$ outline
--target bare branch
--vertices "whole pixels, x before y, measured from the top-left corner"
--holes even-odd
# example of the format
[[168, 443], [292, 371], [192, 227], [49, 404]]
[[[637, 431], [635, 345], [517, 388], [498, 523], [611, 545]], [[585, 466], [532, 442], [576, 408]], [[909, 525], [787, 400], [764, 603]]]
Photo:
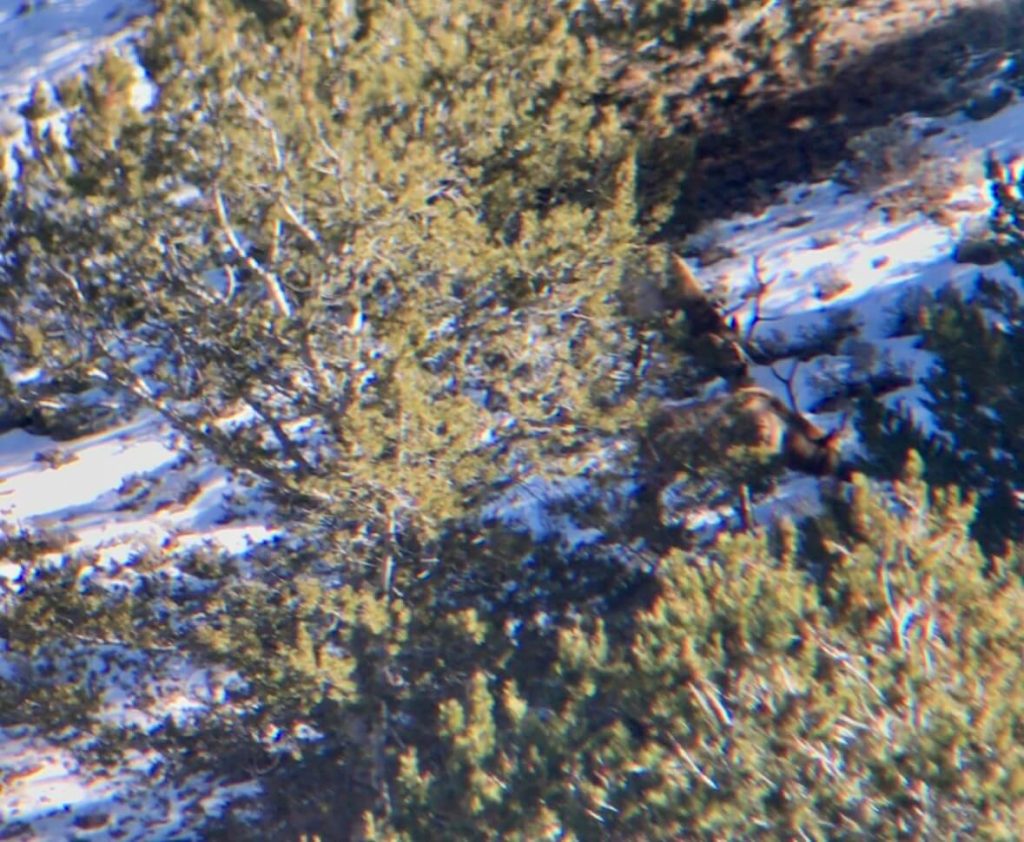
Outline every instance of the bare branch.
[[67, 282], [78, 302], [84, 304], [86, 303], [76, 278], [61, 267], [53, 263], [48, 263], [51, 269], [58, 274], [61, 278]]
[[709, 682], [701, 679], [701, 683], [708, 687], [707, 692], [703, 692], [693, 682], [687, 687], [703, 709], [717, 719], [723, 727], [732, 727], [733, 723], [731, 716], [722, 703], [718, 696], [717, 690], [708, 686]]
[[[155, 394], [141, 376], [122, 365], [120, 372], [103, 372], [104, 378], [128, 390], [149, 407], [158, 413], [177, 430], [215, 455], [221, 453], [225, 436], [214, 429], [205, 430], [191, 419], [185, 417], [172, 403], [162, 396]], [[328, 494], [305, 485], [301, 490], [283, 484], [280, 474], [252, 460], [244, 464], [236, 464], [236, 468], [249, 473], [266, 481], [274, 488], [292, 494], [297, 493], [306, 498], [323, 503], [331, 502], [333, 498]]]
[[237, 289], [237, 283], [234, 268], [228, 264], [224, 264], [223, 269], [227, 282], [224, 298], [227, 302], [233, 299]]
[[756, 525], [753, 514], [753, 510], [749, 487], [748, 483], [742, 483], [739, 489], [739, 500], [740, 532], [752, 532]]
[[[272, 120], [267, 117], [260, 103], [241, 94], [237, 94], [252, 119], [268, 132], [274, 160], [274, 165], [277, 172], [285, 172], [287, 163], [287, 158], [280, 135]], [[307, 241], [314, 245], [319, 245], [321, 239], [318, 235], [298, 214], [284, 198], [280, 196], [279, 201], [286, 216], [296, 227]], [[280, 222], [276, 221], [275, 247], [280, 237]], [[275, 248], [272, 253], [277, 253]], [[271, 266], [275, 261], [271, 260]]]
[[717, 783], [705, 773], [703, 772], [683, 746], [673, 737], [669, 736], [669, 740], [676, 755], [710, 788], [714, 790], [718, 789]]
[[262, 279], [269, 295], [276, 309], [281, 316], [292, 317], [292, 307], [288, 301], [282, 285], [277, 277], [266, 269], [244, 249], [228, 218], [223, 199], [219, 186], [215, 185], [213, 189], [213, 198], [218, 220], [223, 233], [232, 249], [249, 269]]
[[284, 198], [280, 198], [280, 202], [282, 209], [287, 217], [309, 243], [315, 246], [319, 246], [321, 239], [317, 233], [304, 221]]
[[287, 433], [280, 421], [270, 415], [262, 405], [252, 395], [243, 395], [242, 399], [270, 429], [282, 450], [282, 453], [306, 474], [314, 473], [313, 469], [299, 448]]
[[280, 219], [275, 217], [272, 224], [271, 238], [269, 247], [267, 250], [266, 262], [268, 266], [273, 267], [277, 265], [279, 261], [281, 236], [283, 227]]

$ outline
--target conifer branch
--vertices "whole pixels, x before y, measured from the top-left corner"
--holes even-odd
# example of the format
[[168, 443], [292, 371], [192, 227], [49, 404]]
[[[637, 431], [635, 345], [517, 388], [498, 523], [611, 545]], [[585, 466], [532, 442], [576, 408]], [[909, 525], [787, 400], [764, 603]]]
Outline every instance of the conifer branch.
[[689, 753], [675, 738], [670, 736], [669, 739], [673, 749], [676, 754], [698, 777], [702, 781], [713, 790], [718, 790], [718, 786], [716, 782], [705, 773], [700, 768]]
[[251, 395], [244, 395], [243, 400], [270, 429], [281, 448], [284, 455], [294, 463], [304, 472], [308, 474], [313, 473], [313, 469], [299, 448], [287, 433], [280, 421], [272, 417]]

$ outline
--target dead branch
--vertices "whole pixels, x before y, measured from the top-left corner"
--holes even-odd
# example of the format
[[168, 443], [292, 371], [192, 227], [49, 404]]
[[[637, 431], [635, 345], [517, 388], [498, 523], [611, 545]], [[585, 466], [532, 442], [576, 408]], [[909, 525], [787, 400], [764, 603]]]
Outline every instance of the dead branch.
[[314, 473], [312, 467], [299, 448], [287, 433], [280, 421], [271, 415], [257, 399], [250, 395], [243, 395], [242, 399], [269, 428], [280, 446], [283, 454], [289, 459], [302, 471], [308, 475]]
[[749, 532], [753, 531], [756, 525], [754, 521], [753, 510], [749, 487], [748, 483], [742, 483], [739, 489], [739, 500], [740, 532]]
[[77, 301], [83, 304], [85, 303], [85, 299], [76, 278], [57, 264], [47, 261], [47, 265], [67, 283]]
[[718, 784], [701, 769], [682, 745], [674, 737], [669, 736], [669, 741], [676, 755], [710, 788], [714, 790], [718, 789]]
[[278, 313], [287, 318], [292, 317], [292, 308], [287, 298], [280, 280], [272, 273], [266, 269], [254, 258], [248, 252], [242, 245], [240, 240], [230, 223], [219, 186], [215, 185], [213, 189], [214, 206], [221, 229], [231, 248], [247, 267], [263, 281], [269, 295]]
[[292, 223], [309, 243], [314, 246], [319, 247], [320, 243], [320, 237], [298, 214], [284, 198], [280, 198], [279, 201], [285, 214]]

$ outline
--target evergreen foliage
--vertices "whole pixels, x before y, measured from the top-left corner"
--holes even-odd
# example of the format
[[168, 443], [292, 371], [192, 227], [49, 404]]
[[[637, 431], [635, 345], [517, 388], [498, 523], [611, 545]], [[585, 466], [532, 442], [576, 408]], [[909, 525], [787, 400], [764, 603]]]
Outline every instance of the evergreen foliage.
[[[173, 596], [159, 583], [106, 603], [92, 601], [75, 570], [33, 578], [11, 623], [15, 651], [81, 646], [83, 641], [177, 650], [241, 672], [229, 706], [188, 725], [169, 724], [145, 740], [160, 745], [186, 769], [225, 773], [240, 759], [266, 772], [259, 828], [246, 821], [247, 804], [208, 833], [233, 838], [409, 839], [556, 838], [618, 839], [899, 837], [1012, 839], [1021, 820], [1024, 754], [1021, 748], [1024, 626], [1017, 610], [1024, 593], [1017, 571], [984, 555], [968, 536], [974, 506], [954, 493], [927, 489], [916, 455], [887, 495], [858, 476], [847, 493], [832, 498], [829, 515], [811, 525], [782, 524], [775, 533], [725, 537], [707, 551], [668, 553], [652, 586], [614, 610], [600, 599], [553, 600], [551, 590], [511, 598], [496, 570], [516, 570], [524, 545], [495, 533], [476, 546], [457, 540], [444, 550], [438, 570], [394, 599], [359, 583], [336, 586], [315, 575], [285, 578], [273, 551], [250, 563], [247, 582], [230, 569], [198, 561], [204, 584]], [[52, 622], [54, 605], [70, 606], [75, 623]], [[558, 563], [549, 549], [529, 550], [535, 565]]]
[[[991, 553], [1005, 553], [1008, 542], [1018, 542], [1024, 534], [1024, 513], [1017, 497], [1024, 418], [1019, 383], [1022, 358], [1022, 308], [1015, 294], [981, 279], [978, 296], [969, 303], [953, 290], [943, 291], [922, 319], [923, 346], [937, 354], [938, 365], [925, 384], [929, 395], [923, 403], [932, 414], [936, 430], [934, 434], [921, 429], [899, 412], [885, 411], [874, 401], [866, 401], [860, 426], [871, 453], [870, 461], [876, 474], [887, 476], [895, 460], [910, 447], [926, 454], [926, 475], [930, 482], [975, 490], [979, 495], [974, 535]], [[998, 314], [999, 321], [993, 324], [992, 315]]]
[[[885, 410], [874, 400], [863, 401], [860, 429], [871, 454], [866, 466], [876, 475], [892, 477], [908, 448], [924, 453], [928, 482], [974, 490], [978, 493], [978, 513], [973, 534], [989, 552], [1001, 553], [1024, 536], [1024, 509], [1019, 498], [1022, 467], [1019, 454], [1024, 453], [1024, 395], [1021, 390], [1024, 361], [1024, 307], [1015, 291], [980, 276], [970, 302], [951, 288], [941, 291], [932, 305], [920, 311], [915, 328], [923, 336], [923, 346], [937, 355], [937, 367], [925, 384], [929, 396], [924, 402], [937, 429], [934, 434], [916, 427], [905, 414]], [[992, 158], [989, 169], [995, 206], [990, 224], [1002, 255], [1018, 275], [1024, 278], [1024, 231], [1020, 177]]]
[[[401, 649], [420, 649], [408, 665], [429, 666], [425, 674], [373, 699], [402, 698], [414, 714], [396, 718], [390, 819], [365, 818], [367, 836], [415, 839], [441, 830], [451, 838], [526, 838], [566, 835], [582, 838], [676, 838], [693, 834], [735, 836], [800, 834], [833, 838], [890, 832], [944, 836], [973, 832], [989, 838], [1011, 838], [1020, 754], [998, 755], [992, 748], [1019, 727], [1020, 665], [1011, 654], [1022, 641], [1013, 606], [1022, 594], [1015, 574], [986, 572], [987, 562], [966, 536], [972, 508], [940, 494], [931, 505], [917, 463], [894, 493], [899, 515], [884, 506], [861, 479], [850, 502], [836, 500], [836, 521], [847, 525], [840, 540], [824, 543], [809, 533], [801, 544], [829, 556], [827, 573], [817, 585], [807, 580], [793, 542], [770, 544], [764, 537], [727, 540], [708, 555], [674, 555], [664, 560], [657, 593], [628, 620], [563, 606], [559, 612], [483, 624], [476, 611], [428, 612], [438, 625], [406, 635]], [[458, 598], [459, 587], [446, 583], [443, 602]], [[443, 641], [430, 658], [422, 646], [426, 640]], [[415, 687], [427, 695], [414, 705]]]
[[[674, 197], [645, 187], [657, 144], [628, 130], [602, 76], [600, 53], [673, 16], [694, 40], [746, 5], [638, 3], [635, 28], [609, 34], [609, 5], [514, 2], [188, 0], [162, 4], [138, 50], [156, 98], [140, 112], [133, 65], [115, 56], [55, 91], [40, 85], [26, 108], [32, 154], [19, 154], [17, 183], [4, 186], [2, 313], [22, 365], [42, 369], [23, 401], [73, 385], [85, 406], [152, 407], [236, 474], [256, 478], [277, 504], [286, 536], [236, 561], [205, 551], [176, 561], [181, 578], [161, 577], [162, 553], [140, 554], [122, 579], [85, 559], [51, 559], [59, 544], [13, 535], [0, 550], [27, 571], [3, 606], [4, 653], [24, 667], [23, 683], [0, 691], [0, 723], [73, 727], [113, 754], [129, 745], [160, 750], [174, 776], [258, 769], [262, 796], [203, 828], [206, 838], [311, 839], [1015, 838], [1024, 802], [1024, 630], [1016, 525], [993, 527], [999, 494], [1012, 492], [1016, 467], [979, 454], [986, 435], [1007, 426], [1006, 450], [1018, 453], [1013, 394], [1017, 300], [991, 298], [1008, 327], [996, 329], [955, 296], [944, 297], [924, 328], [947, 367], [934, 380], [932, 412], [948, 420], [980, 469], [939, 448], [900, 464], [887, 491], [860, 475], [831, 495], [825, 517], [694, 545], [665, 525], [659, 502], [634, 493], [635, 517], [620, 503], [654, 468], [623, 445], [637, 429], [665, 452], [652, 460], [671, 480], [709, 496], [769, 488], [780, 466], [745, 420], [728, 412], [694, 428], [646, 426], [646, 397], [687, 394], [695, 386], [680, 309], [645, 314], [635, 299], [645, 286], [664, 294], [666, 253], [648, 245]], [[154, 673], [182, 658], [238, 677], [219, 707], [114, 736], [105, 730], [92, 658]], [[588, 473], [597, 491], [564, 503], [589, 536], [575, 544], [532, 537], [484, 516], [485, 505], [522, 477]], [[998, 419], [964, 413], [968, 385], [998, 399]], [[913, 431], [885, 429], [865, 424], [868, 441], [920, 444]], [[943, 487], [955, 477], [978, 489], [976, 497]], [[797, 18], [829, 4], [789, 4]], [[990, 381], [968, 376], [981, 355]]]
[[675, 47], [706, 46], [720, 42], [722, 33], [730, 26], [737, 28], [746, 23], [744, 35], [735, 46], [766, 65], [773, 59], [777, 61], [788, 52], [799, 54], [809, 46], [818, 34], [825, 14], [831, 9], [841, 4], [844, 0], [799, 0], [768, 12], [754, 0], [613, 0], [606, 2], [581, 4], [589, 21], [606, 40], [626, 48], [649, 44], [651, 38]]
[[[157, 96], [144, 115], [132, 103], [133, 78], [117, 58], [106, 59], [85, 81], [65, 84], [56, 100], [41, 88], [26, 110], [35, 131], [34, 155], [19, 157], [20, 178], [7, 198], [9, 259], [16, 269], [4, 301], [26, 363], [156, 409], [228, 464], [263, 478], [299, 521], [370, 522], [383, 547], [399, 529], [413, 532], [461, 515], [497, 478], [494, 454], [515, 441], [517, 458], [595, 443], [636, 416], [629, 348], [638, 342], [616, 299], [622, 276], [646, 260], [636, 201], [634, 143], [611, 109], [596, 103], [601, 81], [595, 48], [573, 29], [565, 12], [547, 4], [328, 4], [254, 16], [230, 3], [174, 3], [158, 14], [139, 53]], [[68, 108], [66, 144], [52, 125], [57, 108]], [[229, 434], [218, 421], [234, 414]]]
[[993, 155], [988, 158], [986, 170], [995, 203], [991, 220], [991, 229], [996, 238], [1001, 257], [1009, 264], [1018, 277], [1024, 278], [1024, 171], [1018, 163], [1016, 167], [1005, 165]]

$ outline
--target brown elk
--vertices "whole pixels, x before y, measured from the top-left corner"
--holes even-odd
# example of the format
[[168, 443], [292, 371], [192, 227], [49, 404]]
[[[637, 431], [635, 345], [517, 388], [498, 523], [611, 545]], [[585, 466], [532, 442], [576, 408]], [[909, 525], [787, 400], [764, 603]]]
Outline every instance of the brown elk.
[[784, 463], [790, 469], [817, 476], [834, 476], [840, 472], [841, 464], [839, 448], [846, 420], [836, 428], [827, 432], [767, 390], [757, 387], [743, 387], [736, 392], [740, 412], [748, 415], [757, 433], [754, 444], [766, 447], [782, 455]]
[[698, 436], [704, 454], [709, 456], [737, 445], [755, 448], [780, 456], [784, 465], [793, 470], [817, 476], [836, 476], [841, 470], [840, 447], [843, 425], [832, 431], [826, 431], [786, 404], [769, 390], [755, 386], [746, 386], [707, 400], [675, 406], [663, 406], [652, 419], [648, 428], [648, 440], [661, 461], [671, 463], [674, 457], [665, 450], [674, 450], [683, 435], [694, 434]]
[[685, 314], [686, 318], [691, 350], [699, 360], [734, 384], [746, 382], [749, 356], [744, 348], [742, 339], [732, 324], [728, 322], [704, 289], [685, 260], [673, 253], [670, 260], [671, 275], [673, 280], [672, 299]]
[[825, 431], [800, 412], [793, 385], [796, 366], [787, 377], [776, 376], [785, 387], [787, 402], [769, 390], [752, 384], [748, 368], [750, 360], [743, 337], [722, 315], [684, 261], [673, 254], [671, 264], [673, 304], [685, 313], [690, 337], [696, 340], [691, 349], [712, 364], [712, 370], [726, 380], [727, 390], [709, 398], [665, 403], [649, 418], [641, 437], [641, 456], [631, 529], [655, 544], [674, 545], [685, 528], [663, 511], [663, 492], [680, 482], [698, 496], [709, 493], [713, 496], [730, 488], [735, 492], [741, 526], [747, 530], [755, 524], [750, 493], [771, 477], [762, 470], [762, 457], [790, 469], [818, 477], [849, 478], [850, 469], [841, 459], [840, 446], [846, 419], [833, 431]]
[[710, 439], [720, 439], [724, 428], [728, 429], [729, 444], [740, 444], [761, 448], [780, 455], [787, 468], [817, 476], [834, 476], [844, 473], [839, 450], [846, 419], [834, 430], [827, 432], [804, 416], [797, 408], [792, 386], [792, 372], [788, 379], [776, 375], [785, 385], [790, 405], [768, 390], [751, 384], [748, 369], [749, 356], [744, 347], [743, 339], [718, 310], [685, 260], [672, 253], [671, 264], [675, 298], [686, 314], [692, 336], [704, 338], [722, 364], [721, 372], [732, 388], [727, 394], [679, 407], [665, 407], [652, 421], [653, 441], [666, 430], [698, 427], [706, 430]]
[[[663, 405], [649, 421], [643, 440], [634, 525], [648, 540], [673, 544], [682, 528], [664, 517], [662, 492], [681, 480], [692, 488], [723, 491], [732, 488], [742, 529], [750, 529], [755, 524], [750, 492], [767, 479], [755, 459], [758, 452], [792, 470], [819, 477], [849, 479], [849, 467], [841, 461], [839, 448], [844, 424], [828, 433], [768, 390], [754, 386], [746, 386], [710, 399]], [[745, 450], [756, 461], [736, 460], [737, 452]]]

